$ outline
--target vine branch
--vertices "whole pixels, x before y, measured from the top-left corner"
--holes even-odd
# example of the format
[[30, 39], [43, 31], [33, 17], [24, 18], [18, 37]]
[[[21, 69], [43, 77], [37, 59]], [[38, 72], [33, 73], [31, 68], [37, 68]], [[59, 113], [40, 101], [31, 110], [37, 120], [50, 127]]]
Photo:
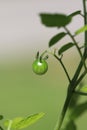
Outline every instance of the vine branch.
[[76, 47], [83, 62], [83, 63], [85, 70], [87, 70], [84, 58], [80, 49], [74, 37], [68, 29], [69, 28], [64, 27], [64, 28], [69, 36], [70, 36]]
[[60, 63], [68, 79], [69, 83], [71, 83], [71, 80], [67, 70], [64, 64], [61, 59], [62, 58], [60, 58], [55, 54], [52, 55], [60, 62]]

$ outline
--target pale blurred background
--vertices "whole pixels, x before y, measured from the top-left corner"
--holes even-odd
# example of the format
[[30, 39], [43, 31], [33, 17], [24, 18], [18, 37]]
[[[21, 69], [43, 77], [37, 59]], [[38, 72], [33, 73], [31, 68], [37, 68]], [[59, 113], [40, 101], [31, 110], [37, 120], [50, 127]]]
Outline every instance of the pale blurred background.
[[[50, 56], [48, 60], [49, 68], [48, 73], [43, 76], [39, 76], [35, 75], [32, 71], [32, 63], [38, 50], [41, 52], [48, 48], [48, 43], [51, 37], [59, 31], [55, 28], [47, 28], [40, 23], [39, 13], [43, 12], [56, 13], [62, 13], [69, 14], [76, 10], [82, 9], [82, 0], [66, 0], [68, 1], [63, 0], [57, 1], [59, 0], [45, 0], [47, 1], [35, 0], [0, 0], [0, 93], [0, 114], [3, 114], [5, 118], [13, 118], [19, 116], [24, 116], [40, 112], [44, 112], [46, 113], [45, 117], [32, 126], [26, 130], [53, 130], [57, 119], [61, 111], [66, 94], [66, 91], [68, 83], [67, 79], [60, 65], [54, 58]], [[74, 47], [70, 52], [65, 53], [64, 61], [71, 76], [72, 76], [79, 61], [79, 57]], [[73, 20], [72, 24], [68, 26], [71, 30], [73, 32], [83, 25], [83, 20], [81, 16], [77, 16], [77, 18]], [[87, 118], [86, 114], [85, 116], [80, 117], [82, 118], [77, 122], [79, 130], [87, 128], [85, 120], [83, 123], [82, 121]], [[84, 42], [83, 37], [83, 33], [77, 37], [78, 42], [82, 43]], [[68, 38], [66, 38], [58, 43], [58, 47], [67, 42]]]
[[[77, 10], [82, 9], [82, 1], [76, 0], [78, 1], [73, 0], [65, 2], [65, 0], [59, 0], [61, 1], [55, 0], [45, 0], [47, 1], [33, 0], [0, 0], [0, 60], [3, 61], [7, 61], [10, 59], [17, 59], [15, 60], [26, 59], [32, 57], [31, 54], [33, 55], [37, 50], [43, 49], [48, 47], [48, 42], [51, 37], [52, 36], [58, 32], [58, 31], [56, 28], [50, 29], [43, 26], [42, 25], [40, 22], [39, 13], [44, 12], [48, 12], [53, 13], [57, 12], [69, 14], [74, 11]], [[81, 16], [77, 16], [78, 19], [74, 20], [74, 22], [70, 28], [73, 32], [74, 31], [83, 24], [83, 19], [82, 21]], [[81, 39], [82, 38], [78, 39], [81, 40]]]

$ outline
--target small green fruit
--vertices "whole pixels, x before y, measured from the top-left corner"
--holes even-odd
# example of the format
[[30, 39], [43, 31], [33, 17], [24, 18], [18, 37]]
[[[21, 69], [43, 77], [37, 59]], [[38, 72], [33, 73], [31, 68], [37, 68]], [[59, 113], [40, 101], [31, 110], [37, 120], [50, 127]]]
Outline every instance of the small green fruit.
[[48, 69], [48, 65], [46, 61], [42, 59], [40, 60], [41, 59], [37, 59], [33, 62], [32, 66], [34, 73], [39, 74], [37, 75], [42, 75], [46, 73]]

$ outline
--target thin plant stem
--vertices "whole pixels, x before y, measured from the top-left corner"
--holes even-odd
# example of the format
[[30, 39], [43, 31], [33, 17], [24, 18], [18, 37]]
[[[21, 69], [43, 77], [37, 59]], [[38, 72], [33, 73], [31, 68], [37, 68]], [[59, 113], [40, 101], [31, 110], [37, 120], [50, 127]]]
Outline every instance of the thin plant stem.
[[[85, 0], [83, 0], [83, 5], [84, 17], [84, 26], [87, 25], [87, 16], [86, 3], [87, 1]], [[87, 31], [85, 31], [84, 38], [85, 42], [84, 40], [85, 45], [83, 46], [87, 46]], [[87, 55], [87, 47], [85, 48], [84, 49], [84, 55]]]
[[67, 111], [67, 109], [69, 105], [73, 95], [73, 93], [71, 94], [72, 93], [68, 93], [65, 101], [64, 106], [65, 107], [63, 107], [59, 120], [60, 118], [59, 123], [57, 123], [54, 130], [60, 130], [61, 127], [66, 113]]
[[87, 73], [86, 71], [84, 71], [76, 82], [76, 86], [80, 83]]
[[[62, 62], [61, 58], [60, 58], [55, 54], [55, 52], [53, 53], [48, 51], [48, 50], [45, 50], [41, 55], [40, 57], [42, 57], [45, 53], [48, 53], [54, 56], [60, 63], [65, 73], [70, 84], [71, 83], [71, 80], [67, 70], [63, 62]], [[55, 51], [55, 50], [54, 51]]]
[[68, 107], [73, 96], [73, 91], [72, 93], [68, 93], [66, 99], [61, 113], [59, 122], [58, 127], [57, 125], [55, 130], [60, 130], [61, 127], [66, 114]]
[[81, 12], [80, 14], [84, 19], [84, 16]]
[[61, 59], [62, 58], [59, 58], [56, 54], [52, 54], [60, 63], [66, 75], [69, 82], [70, 84], [71, 82], [71, 80], [66, 68], [64, 64]]
[[[82, 60], [81, 60], [76, 71], [75, 75], [73, 77], [72, 82], [76, 81], [78, 77], [83, 66], [82, 64]], [[86, 0], [83, 0], [83, 4], [84, 18], [84, 25], [86, 25], [87, 23], [87, 19], [86, 6]], [[84, 53], [83, 57], [84, 55], [84, 60], [86, 60], [87, 56], [86, 57], [87, 50], [87, 46], [86, 48], [87, 44], [87, 32], [86, 30], [84, 37], [85, 41], [83, 42], [85, 43], [84, 48]], [[86, 72], [85, 71], [85, 73], [86, 73]]]
[[[66, 97], [64, 105], [62, 110], [61, 115], [59, 122], [59, 124], [57, 123], [59, 125], [56, 125], [56, 129], [54, 130], [60, 130], [64, 119], [68, 108], [70, 102], [73, 96], [74, 91], [76, 87], [80, 82], [86, 74], [87, 73], [85, 70], [80, 77], [79, 76], [79, 80], [78, 77], [82, 69], [83, 65], [84, 62], [84, 67], [86, 67], [85, 63], [87, 51], [87, 48], [84, 49], [84, 53], [83, 57], [82, 54], [79, 49], [80, 49], [77, 44], [76, 41], [74, 41], [73, 37], [74, 38], [68, 30], [67, 29], [66, 27], [65, 30], [67, 31], [68, 31], [68, 33], [72, 39], [73, 41], [74, 43], [75, 42], [77, 48], [81, 57], [81, 60], [73, 77], [71, 81], [71, 84], [69, 84], [68, 89], [67, 97]], [[83, 0], [84, 15], [84, 24], [86, 25], [87, 24], [87, 20], [86, 7], [86, 0]], [[85, 46], [87, 46], [87, 30], [85, 33]]]
[[[60, 118], [59, 126], [58, 123], [55, 128], [55, 130], [60, 130], [61, 127], [66, 113], [69, 105], [74, 93], [76, 93], [75, 91], [74, 91], [76, 87], [81, 81], [83, 79], [87, 72], [85, 70], [76, 82], [76, 84], [74, 84], [73, 89], [69, 89], [70, 91], [69, 90], [64, 104], [64, 105]], [[86, 95], [87, 95], [87, 94], [79, 93], [77, 94]], [[69, 85], [68, 88], [71, 88], [73, 86]]]
[[45, 53], [47, 53], [47, 50], [45, 50], [41, 55], [40, 57], [42, 58]]
[[78, 94], [83, 96], [87, 96], [87, 93], [80, 92], [78, 91], [74, 91], [75, 94]]
[[70, 36], [76, 47], [83, 62], [83, 63], [85, 70], [87, 70], [84, 58], [80, 49], [75, 39], [69, 30], [65, 27], [64, 28], [69, 36]]
[[61, 115], [58, 126], [57, 126], [55, 130], [60, 130], [61, 127], [64, 119], [67, 111], [68, 109], [69, 104], [73, 96], [74, 90], [76, 87], [80, 82], [79, 79], [77, 85], [76, 83], [77, 79], [83, 66], [83, 64], [82, 60], [81, 60], [74, 75], [71, 81], [71, 82], [68, 87], [68, 91], [65, 101], [61, 114]]

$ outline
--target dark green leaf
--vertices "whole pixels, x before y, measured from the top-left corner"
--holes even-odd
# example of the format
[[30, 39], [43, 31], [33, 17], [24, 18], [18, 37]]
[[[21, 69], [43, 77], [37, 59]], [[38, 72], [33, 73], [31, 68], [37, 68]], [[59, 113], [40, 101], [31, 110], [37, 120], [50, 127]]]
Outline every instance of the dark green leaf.
[[74, 94], [71, 100], [69, 107], [69, 108], [71, 112], [73, 108], [74, 110], [73, 106], [76, 107], [77, 106], [79, 101], [81, 97], [79, 94]]
[[70, 15], [68, 16], [73, 17], [77, 15], [81, 14], [81, 10], [77, 10], [79, 11], [76, 11], [70, 14]]
[[69, 49], [74, 46], [74, 43], [68, 43], [64, 45], [59, 49], [58, 54], [61, 55], [61, 54]]
[[0, 115], [0, 120], [4, 119], [3, 118], [3, 115]]
[[87, 25], [85, 26], [84, 26], [77, 30], [75, 33], [77, 35], [83, 32], [87, 31]]
[[71, 17], [69, 17], [63, 14], [51, 14], [41, 13], [40, 15], [42, 23], [46, 26], [51, 27], [61, 27], [65, 26], [71, 22]]
[[76, 106], [75, 109], [74, 108], [70, 115], [70, 119], [74, 120], [81, 116], [86, 110], [87, 112], [87, 101], [81, 104]]
[[65, 36], [67, 34], [64, 32], [62, 32], [58, 34], [54, 36], [53, 36], [49, 42], [49, 47], [53, 46], [55, 44]]
[[69, 123], [68, 121], [64, 129], [65, 130], [76, 130], [76, 126], [74, 122], [75, 121], [73, 121], [69, 119]]

